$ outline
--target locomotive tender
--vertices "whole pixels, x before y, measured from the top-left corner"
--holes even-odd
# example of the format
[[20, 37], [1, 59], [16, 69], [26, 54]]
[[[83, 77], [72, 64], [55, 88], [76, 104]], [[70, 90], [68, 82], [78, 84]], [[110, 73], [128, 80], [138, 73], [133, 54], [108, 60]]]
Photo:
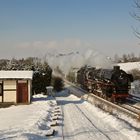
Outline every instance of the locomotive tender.
[[131, 83], [132, 81], [133, 83], [133, 77], [131, 74], [127, 74], [125, 71], [121, 70], [119, 66], [114, 66], [114, 68], [112, 69], [96, 69], [95, 67], [91, 67], [83, 66], [77, 73], [77, 83], [83, 88], [89, 91], [90, 92], [97, 94], [102, 97], [108, 99], [112, 99], [110, 100], [114, 102], [120, 100], [125, 100], [129, 95], [129, 91]]

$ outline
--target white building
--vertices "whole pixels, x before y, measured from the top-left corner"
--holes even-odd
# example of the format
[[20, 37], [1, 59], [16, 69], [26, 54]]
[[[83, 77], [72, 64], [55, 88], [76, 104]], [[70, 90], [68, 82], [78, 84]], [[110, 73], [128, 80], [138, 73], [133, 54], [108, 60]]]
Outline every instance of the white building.
[[33, 71], [0, 71], [0, 103], [30, 103], [31, 99], [31, 88], [33, 75]]

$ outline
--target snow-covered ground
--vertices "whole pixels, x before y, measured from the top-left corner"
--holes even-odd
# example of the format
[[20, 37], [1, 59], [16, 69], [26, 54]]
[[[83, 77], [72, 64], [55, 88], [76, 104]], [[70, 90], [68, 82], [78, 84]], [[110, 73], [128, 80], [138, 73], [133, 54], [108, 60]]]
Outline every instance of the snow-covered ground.
[[[8, 108], [0, 108], [0, 140], [43, 140], [47, 139], [52, 140], [84, 140], [88, 138], [90, 140], [139, 140], [140, 134], [140, 126], [138, 122], [136, 128], [126, 122], [108, 114], [99, 109], [87, 102], [78, 98], [73, 95], [68, 95], [68, 90], [65, 90], [57, 94], [57, 98], [47, 97], [43, 95], [38, 95], [34, 96], [33, 104], [27, 105], [12, 106]], [[44, 135], [51, 133], [53, 129], [56, 130], [55, 135], [49, 137]], [[52, 126], [50, 125], [56, 122], [52, 118], [57, 116], [57, 125], [59, 126]]]
[[53, 99], [50, 99], [45, 96], [41, 95], [38, 95], [34, 97], [33, 102], [32, 104], [28, 105], [10, 106], [12, 107], [6, 108], [0, 108], [0, 140], [39, 140], [45, 138], [43, 139], [47, 138], [44, 136], [51, 131], [53, 130], [50, 127], [51, 122], [50, 121], [50, 113], [53, 108], [53, 105], [57, 104], [55, 103], [57, 102]]
[[140, 132], [138, 132], [132, 127], [128, 124], [123, 121], [119, 120], [112, 116], [107, 113], [105, 113], [99, 109], [87, 102], [80, 99], [79, 99], [73, 95], [71, 95], [66, 98], [67, 97], [58, 97], [56, 98], [59, 105], [63, 106], [62, 107], [64, 118], [63, 124], [64, 122], [63, 131], [65, 139], [70, 140], [84, 140], [88, 138], [90, 140], [101, 140], [99, 139], [108, 140], [134, 140], [138, 140], [140, 135]]
[[140, 80], [138, 80], [134, 81], [132, 84], [131, 82], [131, 87], [130, 94], [132, 94], [136, 96], [140, 97]]

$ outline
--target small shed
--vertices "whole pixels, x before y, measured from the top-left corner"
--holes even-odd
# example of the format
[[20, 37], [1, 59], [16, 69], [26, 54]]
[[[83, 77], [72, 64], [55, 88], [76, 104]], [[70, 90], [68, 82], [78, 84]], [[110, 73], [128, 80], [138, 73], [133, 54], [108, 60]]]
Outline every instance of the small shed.
[[0, 71], [0, 103], [7, 103], [11, 102], [14, 103], [30, 103], [31, 99], [31, 91], [32, 85], [33, 71]]

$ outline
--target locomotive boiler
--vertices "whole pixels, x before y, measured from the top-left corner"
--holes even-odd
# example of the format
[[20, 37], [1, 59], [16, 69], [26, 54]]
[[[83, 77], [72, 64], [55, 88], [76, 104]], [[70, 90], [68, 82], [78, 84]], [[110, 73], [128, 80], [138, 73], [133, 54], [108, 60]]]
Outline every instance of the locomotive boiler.
[[83, 88], [88, 90], [90, 92], [97, 94], [102, 97], [107, 99], [111, 99], [114, 102], [119, 100], [123, 100], [127, 98], [129, 95], [129, 91], [132, 80], [133, 82], [133, 77], [131, 74], [127, 74], [125, 71], [121, 70], [119, 66], [114, 66], [114, 68], [112, 69], [97, 69], [93, 67], [89, 67], [85, 66], [86, 67], [82, 67], [77, 73], [77, 81]]

